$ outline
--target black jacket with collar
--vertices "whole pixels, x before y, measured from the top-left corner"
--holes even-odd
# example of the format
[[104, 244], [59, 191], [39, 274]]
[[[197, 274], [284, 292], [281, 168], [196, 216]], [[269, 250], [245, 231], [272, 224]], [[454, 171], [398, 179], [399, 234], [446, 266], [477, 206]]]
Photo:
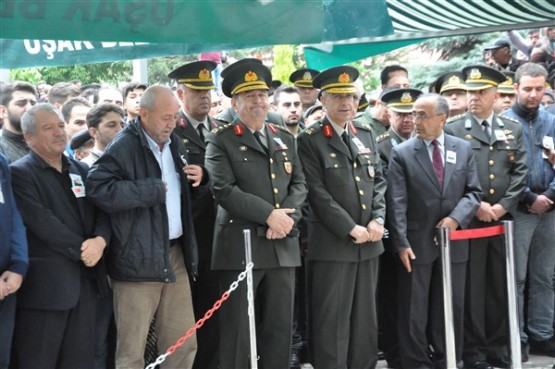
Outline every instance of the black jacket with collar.
[[[102, 156], [92, 167], [86, 182], [87, 193], [97, 205], [109, 214], [112, 227], [112, 242], [108, 251], [107, 265], [109, 277], [122, 281], [142, 281], [175, 282], [175, 276], [170, 264], [169, 253], [168, 221], [165, 202], [166, 192], [159, 165], [150, 148], [138, 118], [127, 126], [115, 139]], [[172, 132], [170, 148], [181, 185], [181, 213], [183, 232], [180, 242], [189, 276], [194, 280], [198, 271], [198, 249], [192, 220], [190, 186], [182, 167], [188, 159], [186, 150], [180, 139]], [[204, 170], [202, 186], [208, 183], [208, 173]]]
[[[94, 206], [88, 195], [76, 197], [69, 187], [70, 175], [75, 184], [84, 180], [87, 175], [87, 167], [76, 160], [62, 156], [63, 166], [61, 175], [34, 152], [31, 152], [11, 165], [14, 195], [26, 227], [29, 253], [29, 266], [25, 280], [18, 294], [18, 307], [51, 310], [65, 310], [73, 308], [79, 301], [81, 286], [80, 281], [82, 276], [96, 281], [100, 292], [105, 294], [107, 286], [106, 274], [103, 258], [92, 268], [85, 267], [81, 260], [81, 246], [85, 240], [100, 235], [110, 245], [110, 227], [107, 216]], [[68, 180], [67, 186], [62, 182]]]

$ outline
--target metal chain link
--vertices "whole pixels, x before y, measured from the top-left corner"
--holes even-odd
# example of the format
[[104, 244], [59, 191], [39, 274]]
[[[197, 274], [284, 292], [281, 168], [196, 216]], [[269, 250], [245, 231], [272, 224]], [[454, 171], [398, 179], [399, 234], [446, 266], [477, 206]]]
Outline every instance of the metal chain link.
[[183, 345], [186, 341], [189, 338], [199, 329], [204, 325], [205, 321], [211, 318], [214, 312], [218, 310], [225, 301], [229, 298], [230, 294], [238, 288], [240, 282], [246, 278], [248, 272], [253, 268], [254, 265], [251, 261], [246, 267], [244, 271], [239, 274], [237, 279], [232, 283], [227, 291], [223, 293], [220, 299], [214, 303], [213, 307], [206, 312], [204, 316], [195, 323], [195, 325], [188, 330], [185, 335], [180, 338], [174, 345], [169, 347], [165, 353], [160, 355], [155, 361], [147, 366], [146, 369], [153, 369], [164, 362], [168, 356], [174, 353], [176, 349]]

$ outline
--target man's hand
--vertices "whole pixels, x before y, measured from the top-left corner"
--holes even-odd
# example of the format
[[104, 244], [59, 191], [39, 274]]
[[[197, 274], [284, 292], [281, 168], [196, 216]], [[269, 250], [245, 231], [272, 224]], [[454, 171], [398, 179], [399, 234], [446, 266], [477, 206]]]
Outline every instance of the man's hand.
[[[274, 209], [270, 214], [266, 221], [267, 225], [270, 226], [266, 236], [275, 237], [270, 239], [280, 238], [284, 238], [290, 232], [294, 225], [294, 220], [287, 214], [291, 214], [295, 212], [295, 209], [289, 208], [285, 208], [281, 209]], [[273, 234], [269, 234], [270, 229]]]
[[398, 252], [398, 255], [406, 270], [410, 273], [412, 270], [411, 264], [411, 260], [413, 260], [416, 258], [412, 250], [413, 249], [409, 247]]
[[23, 276], [19, 274], [9, 271], [5, 271], [0, 277], [0, 300], [2, 300], [10, 294], [14, 293], [19, 289], [21, 285], [23, 280]]
[[542, 214], [549, 210], [552, 205], [553, 205], [553, 201], [544, 195], [538, 195], [536, 199], [532, 205], [528, 206], [528, 209], [530, 213], [537, 214]]
[[286, 235], [280, 234], [272, 229], [273, 228], [268, 228], [266, 235], [266, 238], [270, 240], [275, 239], [281, 239], [286, 237]]
[[96, 265], [102, 256], [104, 249], [106, 246], [106, 242], [103, 237], [98, 236], [96, 237], [87, 239], [82, 243], [81, 250], [81, 259], [87, 267], [92, 267]]
[[197, 187], [201, 184], [203, 176], [203, 172], [202, 168], [198, 165], [188, 165], [184, 167], [183, 166], [183, 171], [186, 175], [188, 180], [191, 182], [193, 187]]
[[445, 217], [437, 223], [436, 227], [439, 228], [448, 228], [451, 230], [449, 231], [454, 231], [459, 227], [459, 223], [453, 218], [449, 217]]
[[555, 165], [555, 149], [548, 149], [544, 148], [544, 152], [547, 157], [548, 157], [548, 161], [553, 165]]
[[380, 224], [377, 221], [373, 220], [369, 222], [367, 226], [367, 230], [369, 235], [369, 241], [371, 242], [375, 242], [382, 239], [384, 234], [384, 226]]
[[488, 222], [497, 221], [498, 219], [492, 207], [489, 203], [485, 202], [482, 201], [479, 208], [476, 213], [476, 217], [481, 221], [484, 222]]
[[496, 221], [500, 220], [507, 212], [507, 211], [503, 206], [499, 204], [496, 204], [491, 207], [491, 208], [496, 217]]
[[370, 236], [368, 230], [364, 227], [359, 225], [355, 225], [355, 227], [351, 230], [349, 234], [353, 239], [355, 244], [359, 244], [363, 243], [368, 242]]

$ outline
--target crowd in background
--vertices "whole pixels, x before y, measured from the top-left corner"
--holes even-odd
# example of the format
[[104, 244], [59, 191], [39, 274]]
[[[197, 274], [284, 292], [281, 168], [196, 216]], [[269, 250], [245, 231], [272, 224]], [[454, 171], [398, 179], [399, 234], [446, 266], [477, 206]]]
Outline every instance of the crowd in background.
[[[209, 53], [168, 73], [174, 87], [122, 81], [122, 88], [104, 84], [81, 86], [78, 80], [54, 83], [15, 81], [0, 84], [0, 368], [142, 368], [173, 344], [206, 313], [245, 267], [242, 229], [249, 228], [252, 236], [259, 363], [265, 368], [296, 368], [308, 361], [316, 368], [374, 368], [379, 359], [385, 359], [389, 368], [446, 368], [440, 260], [434, 232], [437, 227], [455, 229], [484, 228], [512, 219], [515, 225], [514, 245], [522, 362], [528, 361], [528, 353], [555, 357], [555, 92], [555, 26], [521, 33], [512, 30], [484, 48], [484, 61], [430, 78], [428, 92], [413, 88], [406, 68], [397, 64], [383, 67], [379, 92], [363, 92], [356, 68], [343, 66], [321, 71], [304, 68], [292, 73], [289, 81], [273, 81], [270, 71], [259, 59], [242, 59], [224, 68], [225, 53]], [[453, 305], [457, 367], [472, 369], [507, 368], [511, 367], [503, 236], [452, 242]], [[247, 368], [249, 363], [246, 287], [242, 285], [192, 337], [162, 364], [161, 368]]]

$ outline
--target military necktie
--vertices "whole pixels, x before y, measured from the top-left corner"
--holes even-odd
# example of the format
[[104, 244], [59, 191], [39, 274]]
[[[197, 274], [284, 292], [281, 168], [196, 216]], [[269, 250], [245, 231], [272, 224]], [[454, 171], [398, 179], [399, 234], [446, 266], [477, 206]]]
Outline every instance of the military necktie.
[[348, 150], [351, 156], [351, 159], [353, 159], [353, 154], [351, 148], [350, 142], [350, 138], [347, 132], [348, 131], [344, 131], [341, 136], [343, 141], [347, 147]]
[[489, 129], [489, 123], [485, 120], [484, 120], [481, 125], [483, 126], [483, 130], [488, 141], [489, 143], [491, 139], [491, 137]]
[[266, 146], [262, 141], [260, 136], [260, 132], [255, 130], [253, 134], [256, 140], [264, 151], [265, 151], [266, 154], [268, 154], [268, 151]]
[[441, 150], [439, 147], [440, 143], [436, 140], [433, 140], [432, 143], [434, 147], [433, 150], [432, 157], [433, 167], [441, 188], [443, 187], [444, 167], [442, 157]]
[[205, 127], [203, 123], [202, 123], [198, 125], [197, 130], [198, 128], [198, 133], [200, 138], [203, 143], [205, 142], [204, 129]]

